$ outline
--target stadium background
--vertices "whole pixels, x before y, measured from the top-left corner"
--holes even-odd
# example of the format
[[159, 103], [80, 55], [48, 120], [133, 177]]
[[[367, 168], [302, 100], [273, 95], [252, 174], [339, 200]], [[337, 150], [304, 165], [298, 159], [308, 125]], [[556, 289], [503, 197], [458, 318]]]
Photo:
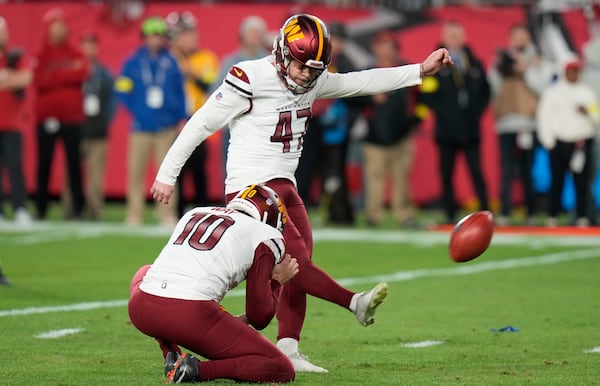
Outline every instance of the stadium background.
[[[63, 9], [71, 30], [71, 37], [75, 42], [85, 30], [94, 30], [100, 36], [100, 59], [117, 75], [125, 59], [140, 43], [139, 27], [141, 20], [148, 16], [164, 16], [173, 11], [191, 11], [198, 19], [202, 47], [212, 50], [221, 57], [237, 48], [238, 25], [245, 16], [255, 14], [264, 18], [271, 33], [275, 33], [283, 20], [292, 13], [300, 11], [316, 14], [326, 21], [345, 21], [349, 26], [377, 18], [383, 10], [376, 8], [338, 8], [321, 5], [296, 5], [292, 3], [224, 3], [148, 2], [135, 20], [116, 22], [112, 8], [105, 3], [63, 2], [2, 3], [0, 13], [8, 20], [11, 33], [11, 45], [22, 47], [29, 57], [38, 46], [43, 33], [42, 16], [49, 8], [58, 6]], [[506, 45], [507, 27], [518, 22], [526, 22], [527, 14], [524, 7], [514, 5], [499, 7], [448, 6], [432, 8], [417, 15], [409, 15], [401, 25], [395, 27], [404, 57], [411, 61], [420, 61], [437, 45], [441, 23], [446, 20], [457, 20], [464, 24], [470, 45], [488, 66], [497, 48]], [[437, 155], [433, 141], [433, 121], [429, 118], [416, 136], [416, 153], [411, 176], [411, 192], [416, 204], [424, 205], [436, 201], [441, 191], [437, 168]], [[119, 107], [116, 117], [111, 126], [109, 140], [109, 152], [106, 176], [106, 197], [119, 199], [125, 196], [127, 144], [129, 119], [123, 108]], [[483, 167], [493, 204], [498, 196], [499, 164], [492, 115], [489, 108], [483, 119], [483, 138], [482, 143]], [[222, 157], [220, 141], [214, 138], [209, 142], [209, 159], [206, 166], [209, 180], [208, 197], [215, 202], [221, 202], [223, 193]], [[26, 181], [29, 194], [34, 192], [36, 155], [32, 115], [28, 108], [24, 147]], [[583, 13], [577, 10], [565, 12], [561, 15], [575, 49], [579, 51], [582, 45], [589, 37]], [[461, 158], [456, 173], [457, 199], [467, 206], [475, 200], [470, 183], [459, 183], [468, 180], [466, 168]], [[64, 166], [62, 152], [58, 151], [54, 162], [50, 187], [52, 193], [58, 195], [63, 185]], [[351, 189], [360, 189], [360, 168], [356, 165], [349, 165]], [[149, 187], [155, 175], [154, 169], [147, 172], [147, 183]], [[356, 41], [367, 45], [369, 36], [364, 36]], [[34, 98], [30, 92], [27, 99]]]

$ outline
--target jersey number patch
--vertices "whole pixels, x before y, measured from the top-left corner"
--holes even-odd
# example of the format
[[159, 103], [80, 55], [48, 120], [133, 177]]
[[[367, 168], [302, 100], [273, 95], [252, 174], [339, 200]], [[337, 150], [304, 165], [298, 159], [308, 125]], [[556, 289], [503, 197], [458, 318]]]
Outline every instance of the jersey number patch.
[[[279, 113], [279, 118], [274, 135], [271, 138], [271, 142], [281, 142], [283, 145], [283, 153], [288, 153], [291, 149], [291, 143], [294, 139], [292, 129], [292, 111], [283, 111]], [[304, 130], [301, 135], [297, 139], [298, 143], [297, 144], [296, 150], [301, 150], [302, 148], [304, 137], [306, 134], [308, 127], [309, 121], [312, 115], [311, 108], [305, 108], [307, 109], [296, 110], [295, 119], [305, 119], [304, 126]]]
[[230, 217], [204, 213], [195, 213], [185, 226], [182, 232], [174, 242], [177, 245], [181, 245], [187, 239], [190, 246], [195, 249], [200, 251], [211, 250], [219, 242], [225, 231], [236, 222]]

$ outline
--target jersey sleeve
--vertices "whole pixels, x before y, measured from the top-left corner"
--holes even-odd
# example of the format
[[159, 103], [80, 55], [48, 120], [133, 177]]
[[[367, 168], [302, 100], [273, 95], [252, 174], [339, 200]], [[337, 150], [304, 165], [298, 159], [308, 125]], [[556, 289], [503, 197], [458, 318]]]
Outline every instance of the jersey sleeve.
[[212, 94], [204, 105], [194, 113], [184, 126], [181, 132], [169, 150], [160, 167], [156, 179], [161, 182], [171, 185], [174, 185], [181, 169], [196, 147], [213, 133], [217, 131], [238, 115], [242, 114], [250, 108], [250, 103], [248, 98], [242, 96], [230, 87], [224, 84], [220, 87]]
[[257, 330], [262, 330], [269, 324], [276, 312], [281, 285], [277, 281], [272, 279], [272, 274], [273, 268], [276, 263], [276, 257], [268, 243], [262, 242], [255, 250], [254, 260], [247, 276], [246, 299], [246, 315], [250, 324]]
[[421, 83], [420, 68], [419, 64], [401, 66], [388, 68], [376, 68], [367, 70], [345, 73], [334, 73], [324, 72], [324, 78], [317, 92], [317, 98], [338, 98], [377, 94], [387, 92], [401, 88], [418, 85]]
[[247, 70], [244, 69], [242, 64], [238, 64], [231, 67], [229, 71], [226, 75], [224, 80], [224, 84], [226, 84], [233, 88], [240, 95], [249, 98], [253, 97], [252, 89], [249, 76], [248, 75]]

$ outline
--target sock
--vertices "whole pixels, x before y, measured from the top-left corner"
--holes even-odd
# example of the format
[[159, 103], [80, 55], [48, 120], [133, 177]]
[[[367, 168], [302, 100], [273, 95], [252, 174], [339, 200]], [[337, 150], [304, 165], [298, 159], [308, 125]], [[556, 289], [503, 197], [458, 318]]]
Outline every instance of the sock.
[[282, 351], [286, 356], [288, 356], [298, 351], [298, 340], [291, 338], [283, 338], [279, 340], [278, 339], [277, 346], [281, 352]]
[[362, 293], [355, 293], [352, 297], [348, 308], [354, 313], [356, 313], [357, 304], [358, 298], [361, 294]]

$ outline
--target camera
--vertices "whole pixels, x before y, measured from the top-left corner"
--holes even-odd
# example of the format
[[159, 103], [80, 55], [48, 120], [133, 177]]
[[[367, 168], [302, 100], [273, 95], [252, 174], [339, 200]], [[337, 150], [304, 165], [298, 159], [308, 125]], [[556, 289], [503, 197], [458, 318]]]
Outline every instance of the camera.
[[502, 76], [513, 76], [517, 75], [514, 67], [515, 67], [516, 62], [513, 56], [505, 49], [498, 49], [498, 56], [497, 69]]

